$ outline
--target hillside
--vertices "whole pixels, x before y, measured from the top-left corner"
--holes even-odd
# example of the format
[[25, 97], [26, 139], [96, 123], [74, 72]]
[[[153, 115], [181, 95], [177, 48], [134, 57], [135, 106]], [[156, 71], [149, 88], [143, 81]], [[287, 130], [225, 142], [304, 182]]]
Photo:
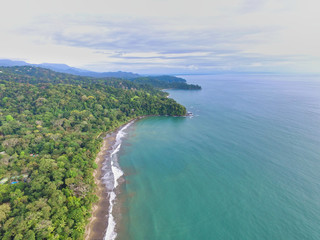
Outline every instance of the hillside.
[[202, 86], [191, 84], [187, 84], [185, 79], [180, 78], [173, 76], [168, 76], [165, 75], [161, 76], [151, 76], [135, 78], [131, 80], [132, 82], [142, 84], [148, 84], [160, 89], [174, 89], [193, 90], [200, 90]]
[[110, 77], [120, 78], [127, 79], [139, 77], [139, 75], [134, 73], [128, 72], [124, 72], [120, 71], [116, 72], [96, 72], [77, 68], [69, 66], [65, 64], [49, 63], [35, 64], [31, 64], [24, 61], [15, 61], [7, 59], [0, 59], [0, 66], [6, 67], [25, 66], [29, 66], [45, 68], [58, 72], [76, 75], [81, 76], [86, 76], [99, 78]]
[[[36, 73], [36, 68], [43, 68], [54, 71], [57, 76], [57, 72], [72, 75], [78, 76], [76, 79], [79, 79], [79, 76], [83, 77], [82, 79], [85, 79], [85, 77], [91, 77], [97, 79], [107, 79], [114, 78], [131, 81], [135, 83], [144, 84], [148, 84], [154, 87], [161, 89], [177, 89], [196, 90], [200, 90], [201, 88], [199, 85], [187, 84], [186, 80], [178, 77], [165, 75], [153, 76], [141, 76], [141, 75], [129, 72], [124, 72], [120, 71], [116, 72], [95, 72], [71, 67], [65, 64], [53, 64], [49, 63], [37, 64], [30, 64], [22, 61], [0, 60], [0, 69], [8, 73], [13, 70], [18, 72], [22, 71], [22, 73], [28, 75]], [[5, 67], [11, 67], [5, 71]], [[31, 68], [28, 72], [27, 66]], [[21, 70], [23, 66], [26, 70]], [[68, 78], [73, 78], [69, 76]], [[49, 72], [46, 73], [49, 74]]]

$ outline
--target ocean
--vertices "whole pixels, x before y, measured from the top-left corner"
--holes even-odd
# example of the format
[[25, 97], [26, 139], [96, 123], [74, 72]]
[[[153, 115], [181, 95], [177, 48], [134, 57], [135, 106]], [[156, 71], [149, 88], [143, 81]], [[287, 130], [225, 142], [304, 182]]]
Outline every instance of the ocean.
[[121, 146], [117, 151], [117, 163], [123, 174], [123, 183], [119, 185], [119, 190], [114, 200], [116, 204], [113, 213], [115, 217], [117, 235], [116, 240], [208, 240], [212, 239], [235, 240], [295, 240], [320, 239], [320, 77], [311, 76], [267, 75], [203, 75], [201, 76], [182, 76], [190, 83], [202, 85], [202, 91], [168, 90], [171, 98], [184, 105], [193, 113], [193, 117], [149, 117], [133, 123], [123, 131], [127, 134], [122, 139]]

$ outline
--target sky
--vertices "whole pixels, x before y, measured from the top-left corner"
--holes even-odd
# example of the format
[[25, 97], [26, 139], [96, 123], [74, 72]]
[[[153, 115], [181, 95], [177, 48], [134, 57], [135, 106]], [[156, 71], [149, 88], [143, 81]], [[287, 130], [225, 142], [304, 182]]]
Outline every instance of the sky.
[[49, 0], [7, 1], [1, 0], [0, 31], [0, 59], [22, 60], [31, 63], [63, 63], [75, 67], [96, 71], [128, 71], [145, 74], [159, 73], [174, 74], [201, 74], [225, 71], [236, 72], [297, 72], [320, 73], [320, 13], [320, 1], [316, 0], [199, 0], [195, 1], [177, 0], [76, 0]]

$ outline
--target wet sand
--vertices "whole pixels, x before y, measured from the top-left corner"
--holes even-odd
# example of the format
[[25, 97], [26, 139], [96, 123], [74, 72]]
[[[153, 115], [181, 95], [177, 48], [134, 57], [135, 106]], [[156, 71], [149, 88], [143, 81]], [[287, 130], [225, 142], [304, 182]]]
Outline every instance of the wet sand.
[[98, 202], [93, 205], [92, 210], [92, 215], [86, 228], [85, 240], [103, 240], [107, 228], [108, 222], [109, 200], [108, 192], [106, 188], [101, 179], [104, 174], [102, 170], [103, 163], [109, 153], [109, 151], [112, 147], [114, 143], [117, 132], [117, 130], [109, 134], [104, 138], [102, 146], [99, 152], [95, 161], [99, 168], [95, 169], [93, 174], [97, 188], [96, 189], [96, 194], [99, 198]]
[[[109, 204], [109, 195], [107, 189], [101, 178], [107, 173], [102, 169], [104, 161], [108, 158], [115, 143], [116, 137], [120, 129], [127, 124], [141, 119], [146, 116], [142, 116], [135, 119], [132, 119], [118, 128], [112, 132], [107, 134], [105, 138], [103, 139], [103, 143], [95, 161], [99, 167], [94, 170], [93, 174], [95, 182], [97, 187], [95, 192], [99, 199], [92, 207], [92, 215], [86, 228], [85, 235], [85, 240], [103, 240], [108, 226]], [[124, 180], [120, 178], [120, 186]], [[117, 216], [114, 217], [117, 218]]]

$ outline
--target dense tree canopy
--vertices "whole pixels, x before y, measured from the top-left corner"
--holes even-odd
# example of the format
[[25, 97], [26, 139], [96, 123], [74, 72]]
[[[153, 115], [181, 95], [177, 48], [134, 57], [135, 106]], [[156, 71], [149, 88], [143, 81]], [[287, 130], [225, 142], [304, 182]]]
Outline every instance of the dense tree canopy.
[[87, 77], [55, 72], [51, 70], [37, 67], [27, 66], [18, 66], [16, 67], [0, 67], [0, 79], [2, 75], [8, 80], [20, 82], [25, 83], [29, 83], [33, 84], [38, 83], [50, 83], [55, 84], [62, 83], [67, 84], [102, 84], [119, 88], [128, 89], [140, 89], [147, 90], [153, 92], [154, 88], [163, 89], [175, 89], [198, 90], [202, 88], [199, 85], [187, 84], [185, 79], [173, 76], [149, 76], [133, 78], [127, 80], [109, 77], [99, 78]]
[[30, 68], [29, 71], [37, 71], [33, 74], [23, 74], [27, 67], [22, 67], [15, 73], [3, 70], [0, 74], [0, 225], [0, 239], [82, 239], [86, 224], [90, 215], [91, 205], [96, 199], [94, 192], [93, 170], [97, 167], [94, 161], [101, 145], [103, 133], [114, 129], [133, 118], [144, 115], [185, 115], [186, 109], [171, 99], [164, 93], [147, 86], [116, 79], [103, 80], [63, 75], [47, 70], [42, 70], [38, 68]]
[[187, 84], [185, 79], [180, 78], [173, 76], [167, 76], [163, 75], [165, 76], [154, 76], [140, 77], [132, 79], [131, 81], [135, 83], [146, 84], [148, 84], [154, 87], [162, 89], [175, 89], [194, 90], [200, 90], [202, 86], [191, 84]]

